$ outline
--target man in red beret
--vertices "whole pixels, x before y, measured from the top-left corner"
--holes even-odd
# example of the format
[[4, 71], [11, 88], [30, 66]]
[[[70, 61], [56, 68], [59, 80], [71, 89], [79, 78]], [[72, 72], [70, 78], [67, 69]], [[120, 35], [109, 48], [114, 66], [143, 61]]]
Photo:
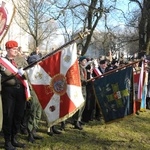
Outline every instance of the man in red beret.
[[23, 69], [18, 69], [16, 64], [14, 60], [18, 53], [18, 43], [15, 41], [11, 41], [13, 40], [6, 42], [5, 46], [6, 48], [7, 54], [5, 58], [0, 57], [0, 73], [2, 76], [2, 93], [3, 113], [3, 130], [5, 142], [5, 149], [8, 150], [15, 150], [17, 146], [18, 147], [23, 148], [25, 147], [25, 144], [21, 143], [17, 141], [17, 133], [19, 132], [21, 120], [23, 116], [24, 112], [25, 105], [26, 99], [25, 89], [26, 89], [24, 84], [25, 84], [23, 77], [24, 72]]

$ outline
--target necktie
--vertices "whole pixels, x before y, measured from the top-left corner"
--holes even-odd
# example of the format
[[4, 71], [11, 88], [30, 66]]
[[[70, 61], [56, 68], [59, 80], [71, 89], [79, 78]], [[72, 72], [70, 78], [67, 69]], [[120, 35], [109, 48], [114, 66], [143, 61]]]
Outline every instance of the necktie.
[[13, 66], [17, 67], [16, 63], [15, 62], [13, 58], [11, 61], [11, 62]]

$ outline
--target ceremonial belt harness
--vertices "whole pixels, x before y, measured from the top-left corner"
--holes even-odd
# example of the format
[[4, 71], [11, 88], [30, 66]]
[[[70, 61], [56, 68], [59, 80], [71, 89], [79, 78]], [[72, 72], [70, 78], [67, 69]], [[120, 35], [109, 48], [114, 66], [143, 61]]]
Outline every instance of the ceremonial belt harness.
[[21, 77], [18, 73], [18, 69], [14, 66], [5, 58], [0, 58], [0, 63], [13, 74], [21, 81], [25, 88], [26, 100], [29, 100], [31, 96], [30, 93], [29, 86], [27, 80], [23, 79], [22, 76]]

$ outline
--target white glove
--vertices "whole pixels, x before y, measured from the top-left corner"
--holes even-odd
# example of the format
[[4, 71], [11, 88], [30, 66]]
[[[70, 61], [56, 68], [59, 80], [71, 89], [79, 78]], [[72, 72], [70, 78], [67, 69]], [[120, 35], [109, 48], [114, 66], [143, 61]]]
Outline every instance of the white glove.
[[19, 68], [17, 73], [21, 76], [23, 76], [25, 72], [22, 67], [21, 69], [20, 67], [20, 70]]

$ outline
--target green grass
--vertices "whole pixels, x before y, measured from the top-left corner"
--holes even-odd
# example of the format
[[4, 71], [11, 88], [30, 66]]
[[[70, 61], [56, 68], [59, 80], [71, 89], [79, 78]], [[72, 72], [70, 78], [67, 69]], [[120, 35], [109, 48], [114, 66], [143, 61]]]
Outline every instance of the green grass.
[[[40, 122], [39, 130], [38, 134], [44, 137], [44, 139], [42, 140], [36, 140], [36, 143], [32, 144], [27, 141], [27, 136], [23, 135], [19, 135], [19, 141], [25, 142], [27, 146], [25, 150], [150, 150], [150, 110], [146, 110], [146, 112], [141, 112], [140, 115], [135, 115], [127, 118], [120, 121], [114, 122], [110, 124], [104, 124], [104, 122], [97, 121], [93, 121], [83, 126], [84, 128], [82, 131], [75, 129], [74, 130], [72, 125], [68, 123], [66, 126], [66, 130], [61, 132], [63, 133], [59, 135], [54, 134], [56, 135], [51, 136], [47, 135], [47, 129], [45, 120]], [[1, 134], [0, 139], [0, 149], [3, 149], [4, 140]]]

